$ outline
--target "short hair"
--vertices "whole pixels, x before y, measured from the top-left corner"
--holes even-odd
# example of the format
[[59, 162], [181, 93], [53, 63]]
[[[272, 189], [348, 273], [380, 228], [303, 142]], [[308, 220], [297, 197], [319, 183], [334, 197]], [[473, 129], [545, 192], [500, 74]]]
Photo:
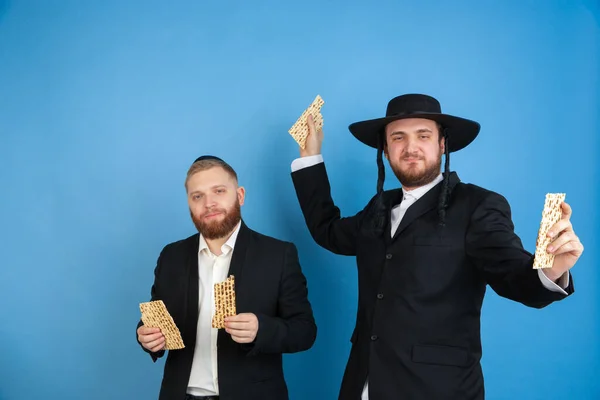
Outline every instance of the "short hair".
[[186, 176], [185, 185], [187, 190], [187, 184], [190, 178], [195, 174], [199, 172], [211, 169], [211, 168], [220, 167], [223, 169], [237, 182], [238, 180], [237, 174], [233, 168], [227, 163], [221, 159], [217, 157], [211, 156], [202, 156], [197, 159], [189, 168]]

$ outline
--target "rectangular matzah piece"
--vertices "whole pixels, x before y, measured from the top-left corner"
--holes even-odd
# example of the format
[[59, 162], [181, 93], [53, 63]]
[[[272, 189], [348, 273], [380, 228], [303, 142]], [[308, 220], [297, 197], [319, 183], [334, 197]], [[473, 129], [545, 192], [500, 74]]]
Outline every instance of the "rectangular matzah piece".
[[542, 217], [536, 243], [536, 249], [534, 259], [533, 268], [536, 269], [551, 268], [553, 264], [555, 255], [547, 252], [547, 248], [548, 246], [554, 238], [549, 238], [547, 234], [551, 227], [561, 219], [562, 215], [562, 210], [561, 205], [564, 201], [566, 197], [566, 193], [546, 193], [544, 208], [542, 213]]
[[142, 314], [142, 321], [145, 327], [160, 328], [165, 338], [165, 350], [172, 350], [181, 349], [185, 347], [182, 340], [180, 332], [171, 316], [168, 312], [162, 300], [158, 300], [149, 302], [140, 303], [139, 307]]
[[224, 323], [224, 319], [227, 317], [236, 315], [235, 279], [233, 275], [231, 275], [223, 282], [214, 284], [214, 292], [215, 312], [212, 321], [212, 327], [219, 329], [225, 328]]
[[302, 114], [289, 130], [289, 133], [300, 146], [303, 150], [305, 147], [306, 139], [309, 133], [307, 121], [308, 114], [312, 115], [315, 123], [315, 127], [317, 131], [323, 128], [323, 118], [320, 111], [324, 101], [318, 94], [311, 104]]

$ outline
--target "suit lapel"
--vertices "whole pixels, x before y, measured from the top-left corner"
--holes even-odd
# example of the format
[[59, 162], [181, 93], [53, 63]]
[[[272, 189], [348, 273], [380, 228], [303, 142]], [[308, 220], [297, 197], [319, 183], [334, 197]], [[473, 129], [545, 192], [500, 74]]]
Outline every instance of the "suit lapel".
[[[424, 214], [437, 207], [443, 181], [441, 181], [418, 200], [408, 208], [399, 225], [392, 239], [393, 242], [411, 223]], [[449, 178], [449, 189], [452, 190], [455, 185], [459, 182], [459, 178], [455, 172], [451, 172]]]
[[235, 278], [235, 285], [238, 286], [243, 278], [242, 273], [243, 269], [249, 242], [250, 240], [250, 230], [242, 220], [239, 232], [235, 242], [228, 275], [233, 275]]
[[387, 221], [384, 236], [386, 240], [386, 244], [390, 244], [392, 240], [391, 231], [392, 224], [391, 217], [391, 211], [395, 206], [400, 204], [402, 200], [403, 196], [402, 189], [395, 189], [386, 193], [388, 197], [384, 199], [386, 206], [387, 211], [386, 215], [387, 217]]
[[185, 306], [185, 330], [188, 334], [187, 337], [195, 339], [196, 338], [199, 298], [199, 284], [198, 261], [199, 239], [199, 234], [197, 234], [192, 237], [188, 251], [188, 255], [186, 275], [189, 278], [185, 280], [184, 286], [186, 284], [184, 293], [187, 292], [187, 300]]

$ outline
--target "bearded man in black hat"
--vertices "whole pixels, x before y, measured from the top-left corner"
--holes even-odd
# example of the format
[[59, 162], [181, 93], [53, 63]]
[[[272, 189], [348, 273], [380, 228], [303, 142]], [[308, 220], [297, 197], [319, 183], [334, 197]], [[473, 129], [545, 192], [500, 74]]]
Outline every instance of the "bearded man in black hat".
[[[154, 273], [154, 281], [151, 291], [151, 301], [162, 300], [180, 331], [185, 348], [168, 351], [158, 400], [287, 400], [289, 396], [283, 372], [282, 354], [308, 350], [314, 343], [317, 330], [308, 296], [306, 280], [300, 265], [295, 245], [259, 233], [249, 228], [242, 219], [241, 210], [245, 197], [245, 188], [239, 185], [237, 174], [229, 164], [215, 156], [208, 155], [197, 158], [188, 170], [185, 186], [191, 218], [198, 232], [190, 237], [167, 245], [161, 251]], [[234, 276], [236, 315], [225, 317], [224, 330], [213, 327], [212, 320], [215, 313], [214, 285], [226, 280], [228, 276]], [[143, 325], [139, 320], [137, 327], [137, 341], [154, 362], [165, 355], [165, 333], [158, 328]]]
[[[480, 313], [487, 284], [499, 295], [531, 307], [542, 308], [573, 293], [573, 283], [569, 271], [583, 252], [583, 246], [575, 234], [570, 221], [571, 209], [566, 203], [562, 204], [563, 217], [548, 233], [554, 239], [546, 250], [556, 256], [551, 269], [533, 270], [533, 255], [525, 250], [514, 230], [509, 204], [501, 195], [471, 184], [462, 183], [456, 173], [449, 171], [449, 155], [470, 144], [479, 133], [480, 125], [476, 122], [442, 113], [439, 101], [427, 95], [409, 94], [394, 98], [388, 104], [386, 117], [351, 124], [349, 129], [358, 140], [376, 149], [379, 174], [376, 194], [361, 212], [353, 216], [342, 217], [330, 194], [330, 186], [321, 154], [323, 131], [315, 131], [314, 121], [309, 117], [309, 133], [305, 149], [300, 149], [301, 157], [292, 162], [292, 178], [307, 225], [315, 241], [323, 247], [337, 254], [357, 256], [359, 293], [356, 323], [351, 339], [352, 347], [339, 394], [339, 400], [391, 400], [484, 399], [484, 383], [481, 365]], [[399, 189], [383, 191], [384, 172], [383, 155], [387, 159], [401, 185]], [[441, 172], [441, 156], [445, 154], [445, 169]]]

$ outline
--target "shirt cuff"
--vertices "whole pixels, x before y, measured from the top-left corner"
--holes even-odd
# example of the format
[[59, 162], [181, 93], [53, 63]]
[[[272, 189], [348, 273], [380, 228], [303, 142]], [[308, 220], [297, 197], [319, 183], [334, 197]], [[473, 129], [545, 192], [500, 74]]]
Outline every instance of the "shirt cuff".
[[323, 162], [322, 154], [316, 154], [318, 155], [309, 156], [298, 158], [293, 161], [291, 165], [292, 172], [294, 172], [301, 169], [310, 167], [318, 164]]
[[563, 289], [566, 289], [569, 285], [569, 273], [565, 272], [558, 280], [558, 284], [552, 281], [543, 273], [542, 269], [538, 269], [538, 275], [544, 287], [549, 290], [555, 292], [559, 292], [567, 296], [567, 292]]

